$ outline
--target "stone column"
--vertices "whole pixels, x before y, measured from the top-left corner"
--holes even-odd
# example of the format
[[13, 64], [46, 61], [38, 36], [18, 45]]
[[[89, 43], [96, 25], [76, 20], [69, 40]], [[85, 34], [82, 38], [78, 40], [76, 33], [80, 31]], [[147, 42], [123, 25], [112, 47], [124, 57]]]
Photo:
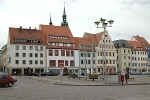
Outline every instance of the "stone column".
[[22, 68], [22, 75], [24, 75], [24, 68]]

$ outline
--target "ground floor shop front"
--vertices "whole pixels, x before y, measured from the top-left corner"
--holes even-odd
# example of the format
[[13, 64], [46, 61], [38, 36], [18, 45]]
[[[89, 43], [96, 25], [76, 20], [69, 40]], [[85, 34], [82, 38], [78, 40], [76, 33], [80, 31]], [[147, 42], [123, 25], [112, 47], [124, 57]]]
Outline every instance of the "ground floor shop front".
[[45, 69], [47, 68], [32, 68], [26, 67], [28, 68], [6, 68], [8, 69], [3, 71], [6, 72], [12, 75], [28, 75], [30, 73], [35, 72], [40, 73], [41, 72], [45, 72]]

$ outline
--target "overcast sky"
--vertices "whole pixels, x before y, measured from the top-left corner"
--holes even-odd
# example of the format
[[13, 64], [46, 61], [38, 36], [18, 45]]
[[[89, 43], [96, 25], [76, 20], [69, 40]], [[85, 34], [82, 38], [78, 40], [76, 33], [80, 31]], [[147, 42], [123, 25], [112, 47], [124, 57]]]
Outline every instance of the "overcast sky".
[[[143, 37], [150, 43], [150, 10], [150, 0], [65, 0], [65, 5], [67, 17], [67, 20], [73, 36], [78, 37], [82, 37], [85, 31], [86, 32], [95, 33], [103, 31], [101, 27], [97, 29], [93, 21], [97, 21], [101, 19], [99, 18], [104, 18], [108, 20], [113, 20], [115, 21], [112, 28], [107, 28], [108, 32], [111, 37], [112, 40], [123, 39], [125, 39], [130, 40], [132, 36], [138, 35]], [[31, 25], [31, 28], [35, 28], [35, 27], [39, 28], [39, 24], [49, 24], [50, 14], [51, 13], [53, 25], [60, 26], [62, 21], [62, 17], [64, 5], [64, 0], [0, 0], [0, 48], [7, 43], [7, 41], [8, 31], [9, 27], [18, 27], [22, 26], [24, 28], [29, 28]]]

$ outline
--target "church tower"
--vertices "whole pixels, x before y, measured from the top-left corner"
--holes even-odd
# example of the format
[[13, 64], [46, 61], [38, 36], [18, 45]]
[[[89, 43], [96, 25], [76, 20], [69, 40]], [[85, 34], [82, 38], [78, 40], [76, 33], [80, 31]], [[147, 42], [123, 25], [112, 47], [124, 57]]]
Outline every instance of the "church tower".
[[63, 21], [62, 23], [61, 21], [61, 26], [68, 26], [67, 17], [65, 10], [65, 2], [64, 5], [64, 9], [62, 17]]

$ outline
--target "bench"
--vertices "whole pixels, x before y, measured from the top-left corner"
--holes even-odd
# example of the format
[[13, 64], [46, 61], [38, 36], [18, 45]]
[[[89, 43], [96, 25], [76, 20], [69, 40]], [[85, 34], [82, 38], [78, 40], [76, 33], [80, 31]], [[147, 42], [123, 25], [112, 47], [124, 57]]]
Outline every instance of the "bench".
[[127, 80], [131, 81], [134, 81], [135, 78], [130, 78]]

